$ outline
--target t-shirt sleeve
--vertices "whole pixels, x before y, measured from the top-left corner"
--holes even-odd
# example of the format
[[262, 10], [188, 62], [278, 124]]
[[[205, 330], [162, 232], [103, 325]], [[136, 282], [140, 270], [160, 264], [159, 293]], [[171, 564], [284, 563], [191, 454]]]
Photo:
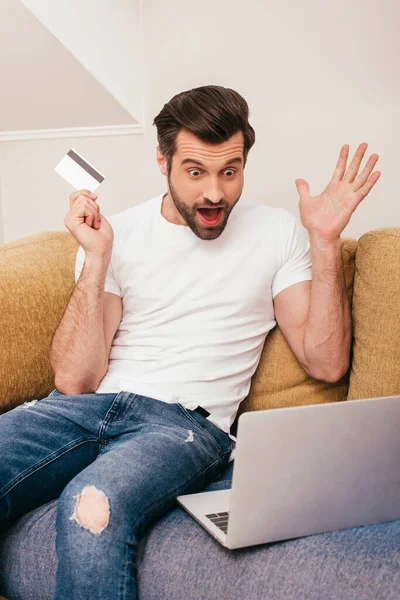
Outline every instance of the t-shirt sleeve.
[[[115, 277], [111, 258], [110, 262], [106, 276], [104, 291], [108, 292], [113, 293], [121, 297], [122, 293], [120, 288]], [[75, 284], [79, 278], [84, 265], [85, 257], [85, 252], [82, 246], [79, 246], [76, 256], [75, 265]]]
[[272, 282], [272, 299], [282, 290], [296, 283], [306, 280], [312, 280], [312, 269], [310, 244], [308, 231], [303, 225], [301, 220], [285, 209], [283, 209], [282, 221], [283, 225], [281, 234], [283, 243], [281, 247], [282, 251], [281, 259], [282, 263], [275, 275]]

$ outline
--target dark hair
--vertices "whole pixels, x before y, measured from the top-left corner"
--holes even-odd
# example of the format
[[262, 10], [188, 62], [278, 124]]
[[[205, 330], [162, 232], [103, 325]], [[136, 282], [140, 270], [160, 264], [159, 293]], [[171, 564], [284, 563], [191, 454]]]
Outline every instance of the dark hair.
[[176, 148], [175, 141], [180, 129], [185, 128], [202, 140], [211, 144], [219, 144], [227, 140], [238, 131], [242, 130], [244, 138], [243, 156], [245, 166], [248, 152], [255, 142], [255, 131], [248, 122], [249, 108], [245, 99], [237, 92], [232, 89], [214, 85], [208, 85], [182, 92], [176, 95], [166, 104], [155, 118], [153, 123], [157, 128], [157, 137], [160, 150], [167, 162], [167, 170], [169, 174], [172, 166], [172, 158]]

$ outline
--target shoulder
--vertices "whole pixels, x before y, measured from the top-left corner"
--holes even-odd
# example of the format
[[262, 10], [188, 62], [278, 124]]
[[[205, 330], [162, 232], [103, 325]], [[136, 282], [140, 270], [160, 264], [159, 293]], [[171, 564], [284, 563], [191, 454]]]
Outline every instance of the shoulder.
[[282, 216], [284, 227], [284, 231], [290, 238], [294, 237], [303, 241], [308, 240], [308, 231], [304, 226], [299, 216], [295, 215], [290, 211], [286, 209], [282, 209]]
[[280, 207], [258, 202], [247, 202], [245, 210], [247, 214], [247, 218], [253, 223], [253, 231], [258, 230], [262, 235], [266, 235], [270, 244], [277, 244], [281, 243], [285, 244], [287, 240], [292, 238], [297, 234], [300, 223], [296, 216], [291, 212], [285, 208]]
[[159, 195], [122, 211], [109, 215], [105, 215], [113, 230], [114, 234], [114, 249], [122, 248], [127, 244], [133, 243], [141, 237], [146, 237], [147, 231], [153, 221]]
[[138, 204], [111, 215], [105, 215], [107, 219], [114, 229], [114, 234], [116, 231], [122, 232], [127, 229], [129, 229], [133, 226], [137, 226], [146, 216], [152, 214], [154, 211], [154, 203], [157, 198], [152, 198]]
[[300, 238], [307, 237], [308, 233], [302, 223], [300, 217], [294, 214], [290, 210], [283, 208], [279, 208], [279, 220], [280, 220], [282, 229], [281, 232], [284, 238], [293, 239], [293, 237]]
[[308, 231], [303, 225], [300, 217], [294, 214], [288, 209], [261, 203], [253, 202], [246, 202], [246, 211], [252, 215], [251, 220], [253, 224], [252, 231], [259, 231], [271, 251], [280, 256], [282, 261], [286, 260], [293, 252], [306, 252], [310, 247]]
[[283, 220], [282, 213], [285, 209], [260, 202], [246, 199], [241, 199], [235, 208], [238, 208], [237, 215], [238, 219], [244, 217], [249, 220], [256, 222], [258, 226], [261, 224], [271, 225], [276, 228], [277, 222]]

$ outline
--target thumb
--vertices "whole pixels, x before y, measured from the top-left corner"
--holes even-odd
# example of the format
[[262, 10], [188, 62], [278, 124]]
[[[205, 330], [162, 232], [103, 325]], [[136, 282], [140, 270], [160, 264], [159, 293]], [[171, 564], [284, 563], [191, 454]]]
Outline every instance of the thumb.
[[298, 192], [300, 196], [301, 197], [309, 195], [309, 186], [307, 182], [303, 179], [296, 179], [295, 182]]

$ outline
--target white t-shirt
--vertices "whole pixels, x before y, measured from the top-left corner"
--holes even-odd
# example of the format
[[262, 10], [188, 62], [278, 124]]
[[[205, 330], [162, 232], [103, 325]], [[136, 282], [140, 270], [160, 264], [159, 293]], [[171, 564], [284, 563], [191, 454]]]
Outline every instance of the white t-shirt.
[[[252, 202], [242, 196], [235, 206], [221, 235], [213, 240], [201, 240], [186, 226], [169, 223], [161, 213], [163, 193], [140, 204], [107, 217], [114, 230], [114, 243], [104, 290], [121, 296], [123, 309], [122, 319], [112, 343], [107, 372], [95, 393], [114, 393], [128, 391], [170, 403], [178, 402], [188, 409], [194, 409], [199, 405], [211, 413], [207, 418], [228, 434], [240, 404], [248, 394], [252, 377], [258, 365], [267, 333], [276, 325], [272, 299], [282, 290], [300, 281], [312, 279], [311, 257], [309, 235], [299, 219], [285, 209]], [[79, 278], [86, 254], [80, 245], [76, 256], [75, 281]], [[236, 437], [230, 434], [232, 441], [231, 461], [235, 456]]]

